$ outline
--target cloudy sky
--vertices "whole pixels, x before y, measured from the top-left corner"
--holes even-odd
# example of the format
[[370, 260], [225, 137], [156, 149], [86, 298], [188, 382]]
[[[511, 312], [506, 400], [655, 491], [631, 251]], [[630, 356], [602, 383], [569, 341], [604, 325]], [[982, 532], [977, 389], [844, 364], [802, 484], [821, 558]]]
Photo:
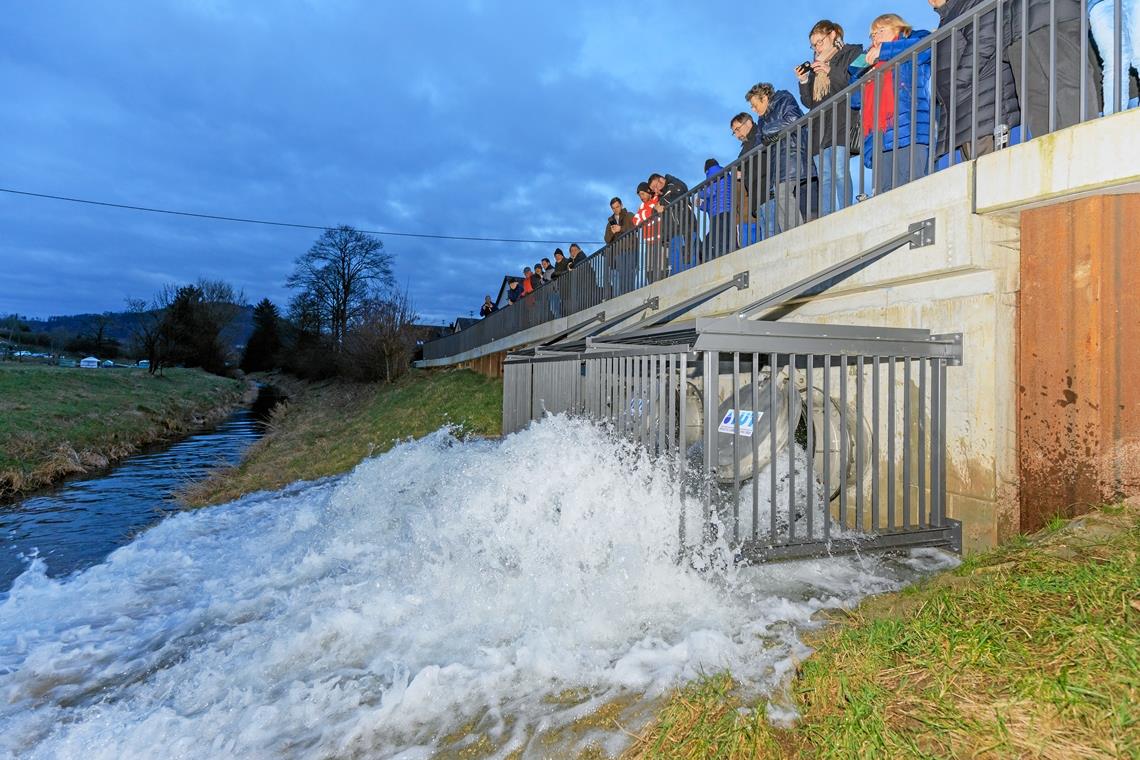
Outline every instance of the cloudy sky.
[[[924, 29], [937, 24], [925, 0], [764, 3], [690, 2], [626, 3], [492, 1], [218, 0], [8, 2], [0, 19], [0, 188], [209, 214], [397, 232], [576, 241], [595, 251], [614, 193], [635, 204], [634, 187], [652, 171], [666, 171], [696, 183], [706, 158], [733, 159], [739, 148], [727, 125], [751, 83], [763, 80], [793, 89], [792, 67], [809, 56], [806, 33], [818, 18], [830, 17], [848, 28], [848, 40], [864, 42], [872, 17], [893, 10]], [[219, 277], [242, 289], [252, 303], [266, 296], [284, 307], [290, 295], [283, 281], [319, 231], [209, 221], [69, 203], [0, 192], [0, 312], [39, 316], [122, 309], [125, 297], [149, 297], [164, 284]], [[555, 245], [445, 241], [380, 234], [424, 321], [445, 321], [475, 309], [506, 274], [549, 254]]]

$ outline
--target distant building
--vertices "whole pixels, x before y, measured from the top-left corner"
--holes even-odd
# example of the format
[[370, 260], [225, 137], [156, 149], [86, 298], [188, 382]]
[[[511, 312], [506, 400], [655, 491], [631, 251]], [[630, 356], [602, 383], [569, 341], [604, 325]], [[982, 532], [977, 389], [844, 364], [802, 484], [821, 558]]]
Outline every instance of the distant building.
[[83, 358], [80, 362], [80, 367], [85, 368], [99, 368], [99, 361], [96, 357], [88, 356], [90, 357]]
[[455, 333], [479, 323], [481, 320], [477, 318], [463, 317], [459, 317], [451, 324], [450, 332]]
[[150, 369], [150, 364], [149, 360], [140, 360], [137, 364], [138, 368], [146, 369]]

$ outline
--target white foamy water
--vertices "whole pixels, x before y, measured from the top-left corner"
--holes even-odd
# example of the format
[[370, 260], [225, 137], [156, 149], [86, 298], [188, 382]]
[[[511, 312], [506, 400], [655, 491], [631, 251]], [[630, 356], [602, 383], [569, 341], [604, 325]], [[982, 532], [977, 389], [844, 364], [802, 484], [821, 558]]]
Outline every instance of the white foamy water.
[[[248, 497], [234, 503], [169, 518], [90, 569], [65, 580], [48, 579], [35, 562], [0, 603], [0, 754], [31, 758], [234, 757], [427, 757], [443, 746], [458, 748], [481, 734], [499, 756], [521, 748], [527, 756], [549, 756], [553, 749], [535, 738], [587, 714], [611, 698], [630, 695], [656, 696], [690, 678], [728, 668], [758, 696], [773, 691], [808, 651], [798, 636], [819, 609], [851, 605], [864, 595], [894, 589], [917, 575], [955, 562], [940, 551], [915, 552], [903, 561], [852, 557], [703, 572], [677, 561], [677, 526], [683, 498], [667, 471], [585, 423], [554, 417], [500, 442], [458, 442], [444, 430], [367, 461], [347, 476]], [[588, 740], [617, 751], [624, 736], [617, 730], [603, 736], [568, 733], [559, 751], [570, 753]]]

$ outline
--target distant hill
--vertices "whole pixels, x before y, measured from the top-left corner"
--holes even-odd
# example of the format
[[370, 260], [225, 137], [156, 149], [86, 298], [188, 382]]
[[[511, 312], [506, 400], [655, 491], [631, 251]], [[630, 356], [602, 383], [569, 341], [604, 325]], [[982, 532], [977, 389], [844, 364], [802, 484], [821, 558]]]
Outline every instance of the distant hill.
[[[40, 319], [22, 318], [20, 321], [28, 326], [32, 332], [49, 333], [56, 331], [73, 335], [78, 335], [92, 332], [97, 319], [104, 318], [104, 314], [87, 313], [71, 315], [52, 316], [45, 320]], [[245, 345], [253, 329], [253, 306], [244, 306], [235, 320], [221, 333], [227, 345], [241, 347]], [[117, 339], [124, 347], [129, 343], [139, 316], [129, 312], [114, 312], [106, 315], [109, 320], [105, 330], [106, 337]]]

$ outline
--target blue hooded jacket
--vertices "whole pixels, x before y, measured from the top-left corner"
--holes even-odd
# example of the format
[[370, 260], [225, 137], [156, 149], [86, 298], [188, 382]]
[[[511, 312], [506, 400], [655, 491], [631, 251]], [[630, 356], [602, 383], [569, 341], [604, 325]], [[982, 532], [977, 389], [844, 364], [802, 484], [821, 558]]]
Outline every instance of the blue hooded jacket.
[[[929, 47], [917, 55], [917, 76], [912, 76], [912, 63], [906, 51], [931, 33], [925, 30], [914, 30], [910, 36], [881, 44], [879, 59], [885, 63], [899, 57], [905, 58], [894, 70], [893, 78], [897, 83], [897, 99], [894, 110], [895, 118], [894, 125], [886, 129], [882, 136], [882, 150], [892, 150], [896, 147], [908, 147], [911, 143], [911, 103], [915, 98], [915, 114], [914, 137], [917, 144], [930, 145], [930, 95], [931, 51]], [[863, 154], [865, 167], [872, 167], [875, 134], [873, 132], [864, 138]], [[873, 76], [874, 67], [857, 68], [852, 66], [853, 76]], [[862, 87], [852, 95], [852, 108], [861, 108]], [[864, 124], [868, 117], [864, 114]]]
[[711, 180], [719, 174], [719, 178], [706, 184], [697, 191], [700, 209], [712, 216], [729, 212], [731, 208], [731, 197], [732, 191], [728, 173], [719, 164], [715, 164], [706, 171], [706, 179]]
[[794, 179], [803, 181], [816, 174], [814, 163], [809, 161], [809, 146], [806, 139], [807, 134], [805, 125], [784, 135], [781, 131], [805, 115], [794, 97], [788, 90], [778, 90], [774, 94], [764, 115], [757, 118], [756, 123], [764, 146], [776, 144], [776, 177], [772, 178], [770, 186], [774, 188], [776, 183]]

